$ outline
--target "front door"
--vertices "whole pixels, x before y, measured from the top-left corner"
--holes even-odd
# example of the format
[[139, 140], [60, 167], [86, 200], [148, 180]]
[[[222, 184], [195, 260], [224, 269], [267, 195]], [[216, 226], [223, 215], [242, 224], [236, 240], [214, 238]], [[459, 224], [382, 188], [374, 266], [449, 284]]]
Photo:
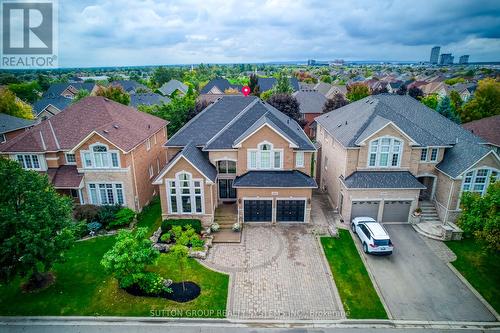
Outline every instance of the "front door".
[[232, 187], [233, 181], [233, 179], [219, 179], [218, 183], [219, 185], [219, 198], [222, 199], [236, 199], [236, 189]]

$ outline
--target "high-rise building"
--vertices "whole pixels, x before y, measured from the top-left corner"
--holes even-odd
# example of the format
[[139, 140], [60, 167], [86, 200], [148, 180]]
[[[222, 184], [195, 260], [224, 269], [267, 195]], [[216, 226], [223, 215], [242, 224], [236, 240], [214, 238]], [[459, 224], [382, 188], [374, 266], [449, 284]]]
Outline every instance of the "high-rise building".
[[436, 46], [431, 49], [430, 62], [432, 64], [437, 64], [439, 59], [440, 47], [441, 46]]
[[440, 54], [440, 60], [439, 64], [442, 65], [449, 65], [453, 64], [454, 57], [453, 57], [451, 53]]
[[461, 56], [460, 56], [459, 60], [459, 64], [468, 64], [469, 60], [469, 55], [463, 55]]

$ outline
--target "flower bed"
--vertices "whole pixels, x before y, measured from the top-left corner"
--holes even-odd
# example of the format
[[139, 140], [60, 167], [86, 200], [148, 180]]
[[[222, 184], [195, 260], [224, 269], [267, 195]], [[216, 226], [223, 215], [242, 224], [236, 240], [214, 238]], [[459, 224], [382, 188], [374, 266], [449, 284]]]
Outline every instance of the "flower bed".
[[102, 206], [90, 205], [78, 205], [74, 211], [74, 217], [78, 222], [77, 234], [82, 238], [87, 238], [90, 236], [109, 234], [114, 234], [115, 230], [127, 227], [131, 228], [136, 221], [136, 213], [129, 208], [118, 205], [106, 205]]
[[157, 297], [163, 298], [177, 302], [187, 302], [192, 300], [196, 298], [200, 295], [201, 291], [200, 286], [195, 283], [190, 281], [185, 281], [187, 282], [171, 283], [169, 286], [171, 292], [164, 291], [156, 294], [150, 294], [146, 293], [136, 284], [124, 289], [129, 293], [134, 296]]

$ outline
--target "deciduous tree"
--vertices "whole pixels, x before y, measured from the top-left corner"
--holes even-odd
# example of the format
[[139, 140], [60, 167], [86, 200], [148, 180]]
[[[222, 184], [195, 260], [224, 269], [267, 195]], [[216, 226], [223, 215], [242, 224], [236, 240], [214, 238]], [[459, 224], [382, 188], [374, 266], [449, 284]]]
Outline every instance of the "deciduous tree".
[[463, 122], [467, 122], [491, 116], [500, 114], [500, 83], [490, 77], [479, 81], [478, 86], [474, 94], [474, 97], [463, 106], [460, 116]]
[[114, 101], [120, 103], [124, 105], [129, 105], [130, 103], [130, 95], [120, 86], [116, 85], [112, 85], [107, 87], [101, 86], [99, 86], [96, 92], [97, 97], [98, 96], [102, 96]]
[[270, 97], [267, 102], [271, 105], [288, 116], [295, 120], [297, 123], [302, 124], [300, 109], [300, 104], [296, 98], [288, 94], [278, 93], [280, 94], [275, 94]]
[[24, 170], [18, 163], [9, 159], [0, 158], [0, 221], [0, 279], [9, 281], [18, 274], [22, 276], [29, 276], [29, 285], [35, 288], [44, 286], [46, 282], [53, 264], [63, 260], [65, 251], [70, 248], [74, 240], [73, 234], [72, 199], [58, 194], [50, 183], [47, 177], [36, 172]]
[[347, 92], [348, 90], [346, 97], [352, 102], [359, 100], [370, 95], [370, 91], [368, 86], [366, 84], [360, 83], [355, 83], [348, 86], [347, 87]]
[[439, 103], [437, 95], [433, 94], [424, 97], [420, 99], [421, 103], [427, 106], [432, 109], [436, 110], [437, 109], [438, 101]]
[[415, 99], [419, 100], [424, 96], [423, 92], [420, 88], [413, 86], [408, 91], [408, 95], [414, 98]]
[[349, 102], [341, 93], [335, 93], [332, 98], [329, 99], [328, 98], [323, 107], [323, 113], [327, 113], [334, 110], [346, 105], [350, 103]]
[[26, 119], [33, 119], [33, 115], [31, 106], [21, 100], [17, 99], [15, 95], [8, 89], [4, 88], [0, 90], [0, 113], [4, 113], [13, 116]]

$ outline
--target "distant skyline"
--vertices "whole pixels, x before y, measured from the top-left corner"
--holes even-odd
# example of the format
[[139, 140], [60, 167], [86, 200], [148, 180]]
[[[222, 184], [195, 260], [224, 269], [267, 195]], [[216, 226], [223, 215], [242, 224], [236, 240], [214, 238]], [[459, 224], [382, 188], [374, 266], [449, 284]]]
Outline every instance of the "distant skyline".
[[500, 61], [500, 7], [497, 1], [447, 1], [443, 0], [411, 1], [308, 1], [249, 1], [217, 0], [196, 1], [190, 0], [180, 2], [147, 0], [141, 1], [122, 0], [96, 1], [84, 0], [76, 2], [59, 0], [59, 66], [65, 67], [120, 66], [204, 63], [251, 63], [281, 61], [304, 61], [308, 59], [326, 60], [343, 59], [353, 61], [373, 60], [380, 61], [428, 61], [431, 47], [441, 45], [441, 53], [453, 53], [456, 59], [465, 54], [470, 54], [470, 62]]

